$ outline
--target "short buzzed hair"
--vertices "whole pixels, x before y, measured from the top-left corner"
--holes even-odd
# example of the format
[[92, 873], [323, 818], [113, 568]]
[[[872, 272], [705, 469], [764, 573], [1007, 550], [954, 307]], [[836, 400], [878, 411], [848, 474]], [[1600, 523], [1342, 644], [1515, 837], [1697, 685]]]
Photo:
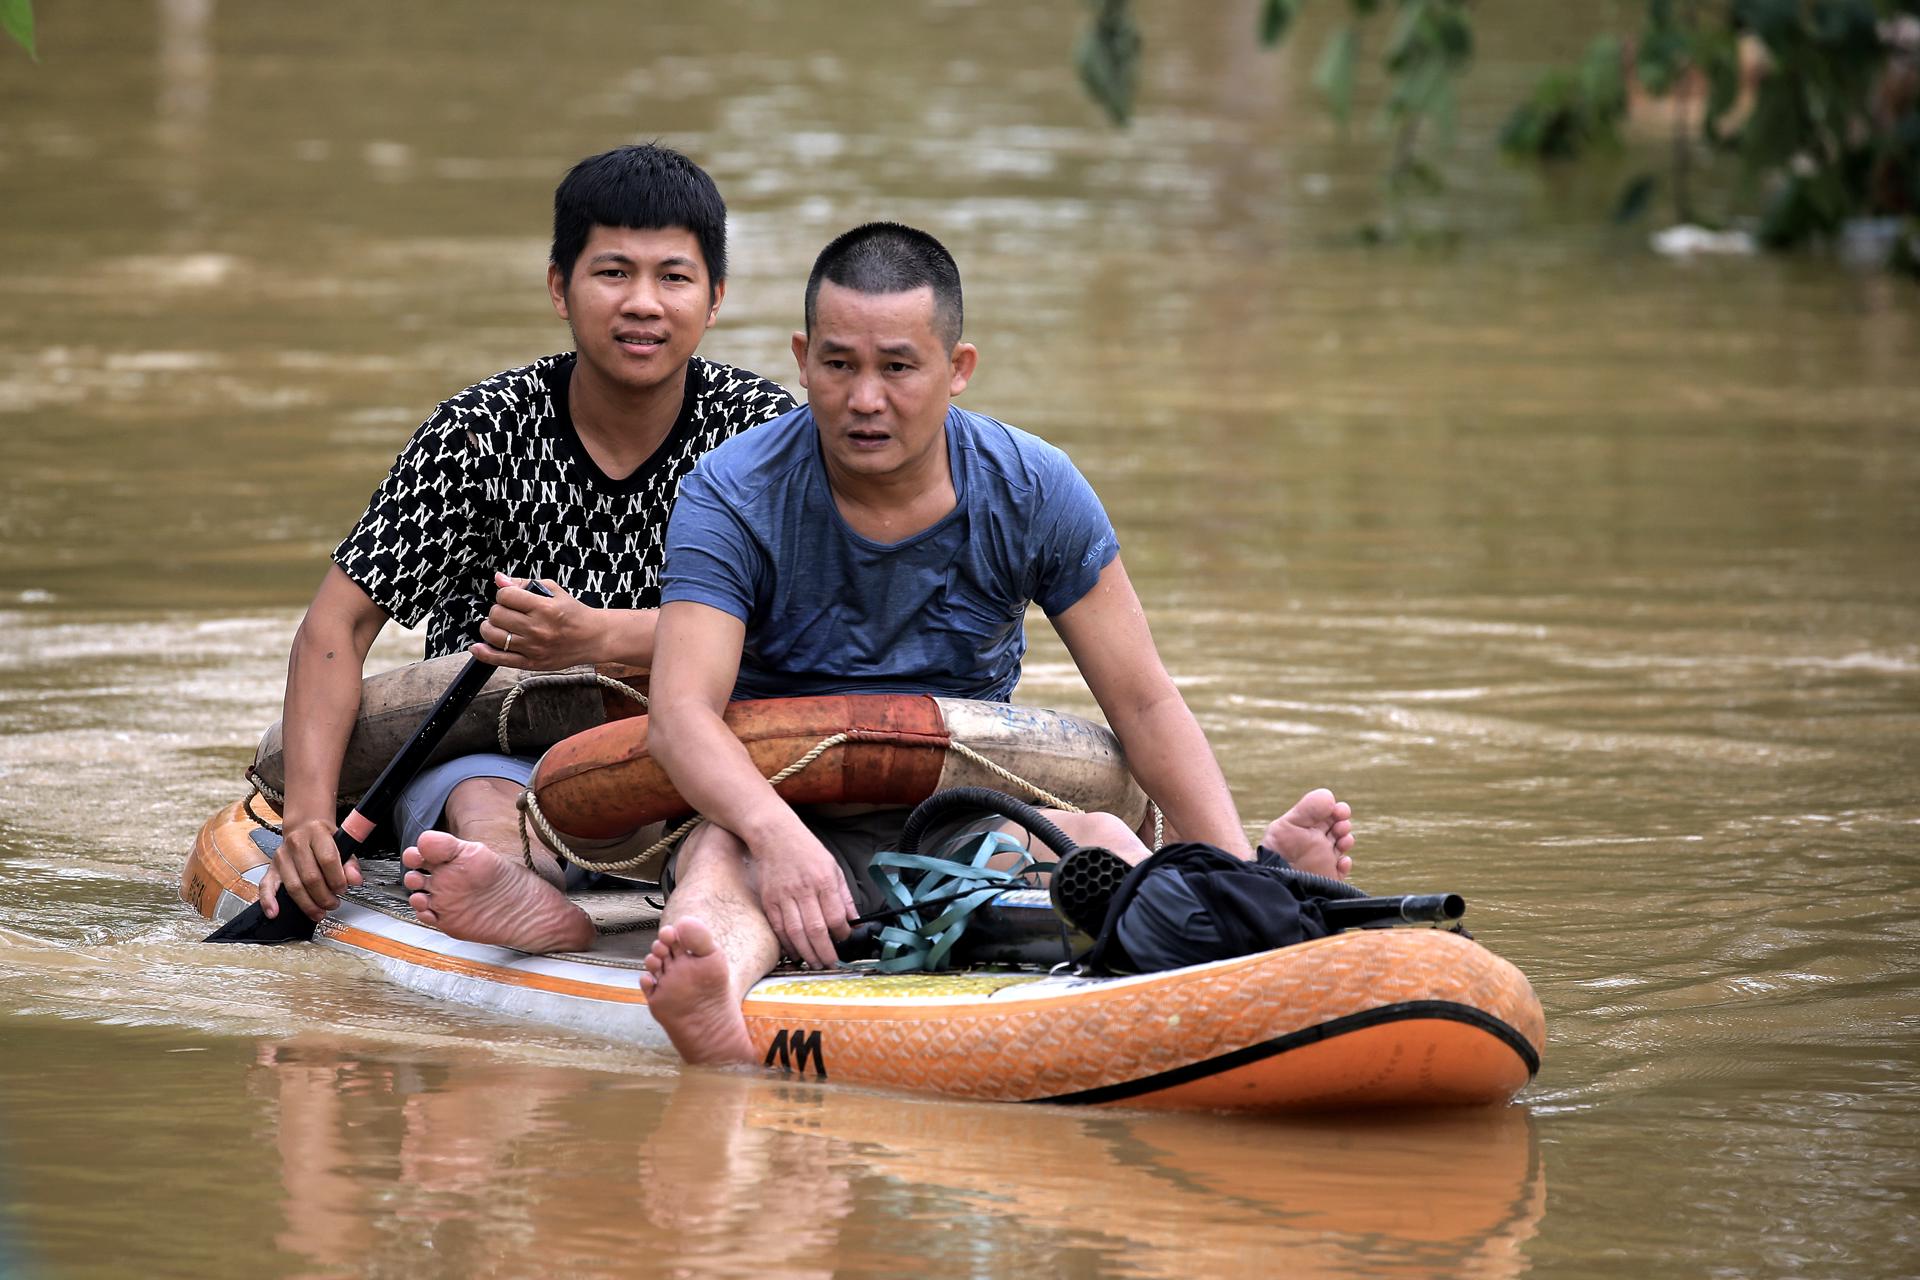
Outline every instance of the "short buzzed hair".
[[805, 292], [805, 326], [810, 338], [814, 329], [819, 288], [822, 280], [868, 295], [911, 292], [923, 286], [930, 286], [934, 296], [934, 335], [951, 351], [961, 338], [964, 314], [960, 276], [953, 257], [938, 240], [926, 232], [894, 222], [870, 222], [839, 235], [821, 251], [810, 273]]

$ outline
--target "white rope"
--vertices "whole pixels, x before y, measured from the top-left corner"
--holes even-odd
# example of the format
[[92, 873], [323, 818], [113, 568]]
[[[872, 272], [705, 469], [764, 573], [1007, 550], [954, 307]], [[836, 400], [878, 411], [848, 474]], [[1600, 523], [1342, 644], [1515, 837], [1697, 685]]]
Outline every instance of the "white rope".
[[[526, 789], [518, 800], [524, 859], [530, 870], [533, 866], [528, 824], [530, 819], [548, 848], [558, 857], [598, 871], [628, 870], [647, 864], [666, 851], [702, 820], [698, 815], [689, 818], [646, 849], [630, 858], [604, 861], [569, 848], [544, 815], [531, 789]], [[1085, 812], [1082, 808], [1017, 775], [963, 743], [951, 741], [948, 749], [983, 767], [996, 776], [1017, 785], [1050, 808], [1075, 813]], [[830, 735], [766, 780], [774, 787], [808, 767], [829, 750], [857, 737], [853, 732], [842, 732]], [[1159, 808], [1152, 805], [1157, 846], [1163, 833]]]
[[1023, 788], [1048, 807], [1074, 813], [1083, 813], [1083, 809], [1062, 798], [1051, 793], [994, 762], [962, 742], [953, 741], [948, 745], [952, 751], [971, 761], [984, 767], [994, 774]]
[[[699, 814], [689, 818], [639, 854], [621, 860], [602, 860], [568, 848], [540, 810], [530, 788], [521, 795], [523, 856], [531, 867], [531, 845], [526, 832], [527, 815], [531, 816], [545, 843], [560, 857], [597, 871], [625, 870], [645, 865], [663, 853], [701, 821]], [[769, 785], [775, 785], [798, 773], [816, 761], [828, 750], [852, 739], [852, 734], [843, 732], [826, 737], [797, 759], [768, 779]]]
[[504, 697], [497, 721], [497, 740], [502, 754], [512, 755], [508, 724], [510, 711], [525, 689], [536, 687], [552, 686], [559, 687], [579, 686], [592, 684], [618, 692], [637, 702], [645, 710], [648, 705], [648, 698], [632, 687], [615, 678], [596, 672], [569, 672], [539, 673], [526, 677], [514, 684]]

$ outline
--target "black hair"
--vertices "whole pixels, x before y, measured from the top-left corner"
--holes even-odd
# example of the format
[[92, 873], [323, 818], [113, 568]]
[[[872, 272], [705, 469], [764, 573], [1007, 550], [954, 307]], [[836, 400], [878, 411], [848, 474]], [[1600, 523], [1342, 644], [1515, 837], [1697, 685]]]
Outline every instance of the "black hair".
[[941, 243], [926, 232], [894, 222], [870, 222], [839, 235], [820, 252], [810, 274], [805, 293], [805, 322], [809, 337], [813, 331], [819, 287], [823, 280], [869, 295], [908, 292], [929, 285], [934, 293], [934, 332], [950, 351], [961, 338], [964, 314], [960, 276], [954, 259]]
[[682, 227], [693, 235], [703, 255], [712, 288], [726, 281], [726, 207], [711, 177], [688, 157], [670, 148], [651, 143], [625, 146], [583, 159], [570, 170], [555, 191], [551, 261], [567, 280], [595, 225], [647, 230]]

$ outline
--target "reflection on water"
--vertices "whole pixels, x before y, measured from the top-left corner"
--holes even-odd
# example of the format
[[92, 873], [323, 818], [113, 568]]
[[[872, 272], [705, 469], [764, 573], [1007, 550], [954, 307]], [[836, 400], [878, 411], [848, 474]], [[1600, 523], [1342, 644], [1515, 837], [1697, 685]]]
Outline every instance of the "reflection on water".
[[[526, 1274], [552, 1258], [591, 1274], [674, 1249], [700, 1272], [1014, 1274], [1908, 1274], [1917, 1156], [1920, 712], [1920, 301], [1909, 284], [1803, 262], [1657, 263], [1490, 155], [1506, 92], [1586, 39], [1566, 14], [1503, 2], [1482, 5], [1483, 79], [1463, 105], [1455, 252], [1360, 254], [1344, 233], [1372, 208], [1376, 141], [1327, 127], [1300, 57], [1251, 50], [1255, 3], [1143, 8], [1151, 53], [1137, 128], [1107, 131], [1066, 70], [1078, 5], [805, 6], [753, 2], [661, 9], [475, 1], [462, 18], [359, 0], [318, 8], [72, 0], [46, 11], [40, 65], [6, 62], [0, 164], [0, 1054], [0, 1246], [61, 1274]], [[708, 162], [731, 200], [736, 276], [705, 352], [785, 378], [804, 270], [826, 236], [871, 215], [922, 222], [957, 250], [984, 363], [966, 401], [1067, 446], [1107, 501], [1161, 643], [1251, 819], [1323, 781], [1356, 804], [1368, 888], [1463, 892], [1477, 936], [1533, 978], [1552, 1037], [1525, 1110], [1404, 1125], [1276, 1125], [968, 1107], [691, 1074], [664, 1058], [431, 1006], [333, 953], [206, 948], [172, 886], [194, 828], [234, 794], [255, 734], [276, 714], [288, 637], [328, 552], [409, 430], [445, 394], [564, 344], [541, 282], [550, 186], [570, 160], [621, 139], [661, 136]], [[1064, 654], [1040, 627], [1022, 695], [1091, 710]], [[417, 654], [419, 637], [393, 634], [375, 665]]]
[[[1189, 1275], [1519, 1275], [1548, 1204], [1535, 1128], [1521, 1108], [1367, 1120], [1273, 1122], [931, 1102], [702, 1071], [659, 1081], [538, 1054], [407, 1049], [308, 1034], [254, 1047], [151, 1030], [115, 1030], [83, 1037], [111, 1051], [73, 1064], [64, 1083], [35, 1078], [0, 1060], [8, 1167], [45, 1173], [15, 1188], [21, 1255], [50, 1274], [625, 1275], [642, 1259], [673, 1274]], [[12, 1026], [33, 1053], [68, 1052], [84, 1038], [65, 1024], [17, 1019]], [[78, 1143], [113, 1150], [110, 1169], [79, 1180], [59, 1152]], [[103, 1249], [88, 1212], [111, 1201], [120, 1217], [114, 1247]], [[174, 1144], [185, 1138], [203, 1154], [183, 1163]]]

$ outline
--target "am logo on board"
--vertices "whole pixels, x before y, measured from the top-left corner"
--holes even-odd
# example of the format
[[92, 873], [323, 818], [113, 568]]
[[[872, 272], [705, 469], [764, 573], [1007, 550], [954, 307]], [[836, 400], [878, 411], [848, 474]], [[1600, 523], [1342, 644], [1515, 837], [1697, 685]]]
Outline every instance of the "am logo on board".
[[815, 1075], [821, 1079], [827, 1078], [820, 1031], [783, 1030], [776, 1033], [763, 1064], [769, 1068], [776, 1067], [784, 1071], [805, 1074], [811, 1061]]

